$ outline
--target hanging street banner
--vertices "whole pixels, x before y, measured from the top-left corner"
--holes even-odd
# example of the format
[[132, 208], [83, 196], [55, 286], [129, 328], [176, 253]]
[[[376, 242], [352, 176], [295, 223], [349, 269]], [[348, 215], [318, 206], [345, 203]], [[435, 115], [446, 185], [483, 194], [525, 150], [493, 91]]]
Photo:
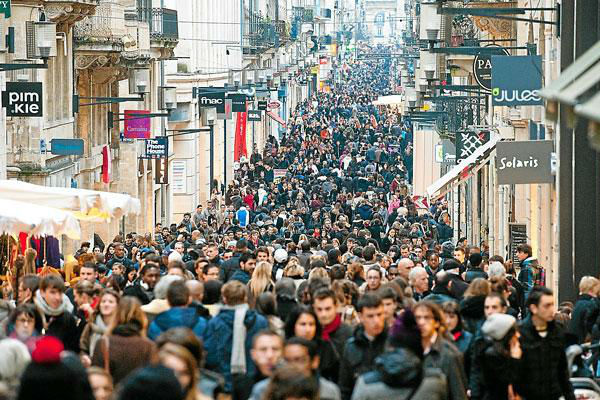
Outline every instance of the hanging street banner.
[[508, 56], [509, 52], [504, 48], [498, 45], [490, 44], [485, 48], [494, 48], [498, 51], [493, 53], [488, 52], [484, 53], [479, 53], [474, 57], [472, 69], [473, 69], [473, 74], [478, 85], [486, 92], [491, 93], [492, 89], [492, 56], [494, 53], [498, 55], [504, 55]]
[[6, 109], [6, 115], [10, 117], [43, 117], [43, 90], [41, 82], [6, 82], [6, 90], [2, 92], [2, 104]]
[[256, 122], [260, 122], [262, 119], [261, 114], [262, 114], [260, 110], [248, 110], [247, 114], [248, 116], [248, 121]]
[[168, 169], [168, 158], [156, 158], [155, 161], [155, 184], [169, 184], [168, 174], [169, 176]]
[[230, 120], [232, 117], [232, 103], [231, 99], [227, 98], [225, 100], [224, 110], [223, 114], [218, 112], [219, 109], [217, 107], [217, 119], [220, 120]]
[[520, 184], [543, 183], [554, 183], [554, 177], [552, 170], [552, 154], [554, 150], [553, 140], [535, 140], [533, 141], [502, 141], [497, 143], [496, 148], [497, 155], [496, 163], [498, 184]]
[[151, 130], [151, 121], [150, 117], [143, 117], [147, 114], [151, 114], [149, 110], [125, 110], [124, 115], [125, 115], [124, 122], [124, 138], [129, 139], [146, 139], [150, 138]]
[[247, 99], [245, 94], [244, 94], [239, 93], [229, 94], [228, 99], [231, 99], [232, 105], [232, 112], [246, 112], [246, 101]]
[[0, 14], [4, 14], [5, 19], [6, 18], [10, 18], [11, 16], [11, 0], [0, 0]]
[[543, 105], [543, 100], [539, 95], [539, 91], [542, 87], [542, 60], [541, 56], [498, 56], [494, 55], [492, 58], [492, 104], [498, 106]]
[[198, 100], [199, 108], [216, 107], [217, 113], [224, 114], [225, 112], [225, 90], [223, 89], [207, 87], [197, 87]]
[[155, 137], [157, 138], [145, 139], [145, 150], [144, 155], [140, 158], [151, 159], [164, 158], [168, 158], [168, 144], [169, 142], [168, 137]]

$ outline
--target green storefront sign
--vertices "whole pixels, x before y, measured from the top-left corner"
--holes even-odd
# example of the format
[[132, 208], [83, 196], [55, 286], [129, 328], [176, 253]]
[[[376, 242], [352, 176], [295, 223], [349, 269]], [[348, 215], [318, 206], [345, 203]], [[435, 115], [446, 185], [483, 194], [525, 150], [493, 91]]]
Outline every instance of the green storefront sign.
[[11, 15], [11, 0], [0, 0], [0, 14], [4, 14], [5, 18], [9, 18]]

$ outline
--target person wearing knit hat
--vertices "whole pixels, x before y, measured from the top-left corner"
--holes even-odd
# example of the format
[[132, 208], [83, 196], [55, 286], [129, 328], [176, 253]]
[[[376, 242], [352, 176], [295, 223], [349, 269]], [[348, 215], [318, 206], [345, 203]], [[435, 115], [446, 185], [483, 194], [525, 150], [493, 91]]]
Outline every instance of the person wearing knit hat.
[[80, 377], [86, 373], [80, 362], [64, 352], [65, 348], [60, 340], [51, 336], [46, 336], [37, 341], [31, 353], [31, 362], [23, 373], [17, 399], [22, 400], [52, 399], [71, 400], [95, 400], [89, 382]]
[[481, 379], [481, 392], [478, 398], [495, 400], [513, 398], [515, 393], [515, 388], [521, 378], [521, 365], [522, 351], [519, 340], [520, 336], [517, 326], [517, 321], [512, 315], [497, 313], [489, 316], [482, 326], [481, 331], [487, 341], [486, 346], [477, 346], [474, 356], [480, 369]]
[[474, 253], [469, 256], [468, 268], [465, 275], [465, 281], [470, 284], [474, 279], [479, 278], [488, 279], [488, 274], [481, 268], [481, 264], [483, 259], [480, 253]]

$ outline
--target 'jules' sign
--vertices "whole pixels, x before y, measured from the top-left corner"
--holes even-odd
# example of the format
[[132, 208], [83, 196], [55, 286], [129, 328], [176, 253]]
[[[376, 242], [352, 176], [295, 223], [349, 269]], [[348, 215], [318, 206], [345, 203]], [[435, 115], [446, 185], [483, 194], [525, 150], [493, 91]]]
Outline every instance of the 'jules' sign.
[[7, 110], [6, 115], [10, 117], [43, 117], [43, 111], [42, 83], [38, 82], [28, 83], [30, 82], [6, 82], [6, 89], [2, 94], [2, 104]]
[[536, 140], [534, 141], [502, 141], [497, 143], [496, 148], [497, 154], [496, 161], [498, 184], [519, 184], [542, 183], [550, 183], [554, 182], [554, 176], [552, 173], [552, 154], [554, 150], [553, 142], [550, 140]]
[[542, 61], [541, 56], [500, 56], [492, 55], [492, 105], [503, 106], [538, 105], [544, 104], [538, 92], [542, 87]]

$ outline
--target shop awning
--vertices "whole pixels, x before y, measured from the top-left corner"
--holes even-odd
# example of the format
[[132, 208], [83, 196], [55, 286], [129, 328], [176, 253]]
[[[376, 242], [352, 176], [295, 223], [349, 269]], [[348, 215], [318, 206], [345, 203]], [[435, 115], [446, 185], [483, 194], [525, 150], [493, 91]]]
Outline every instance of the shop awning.
[[117, 219], [124, 215], [141, 213], [141, 204], [139, 200], [126, 194], [70, 188], [40, 186], [17, 180], [0, 180], [0, 199], [13, 200], [35, 205], [69, 211], [77, 218], [81, 220], [98, 221], [107, 221], [113, 218]]
[[427, 188], [427, 195], [430, 200], [430, 203], [442, 197], [457, 185], [466, 180], [479, 170], [488, 160], [499, 139], [497, 135], [492, 135], [490, 140], [478, 148], [468, 157], [461, 161], [443, 176]]
[[0, 233], [6, 233], [14, 235], [24, 232], [31, 236], [40, 236], [51, 235], [57, 237], [64, 234], [71, 239], [79, 240], [81, 236], [80, 226], [78, 220], [69, 212], [54, 208], [36, 205], [12, 200], [0, 199]]
[[600, 109], [598, 106], [600, 99], [597, 94], [590, 99], [591, 96], [589, 92], [600, 82], [600, 40], [562, 72], [560, 76], [540, 91], [540, 96], [544, 98], [548, 101], [547, 112], [551, 115], [556, 115], [557, 111], [557, 103], [561, 103], [569, 106], [574, 106], [575, 113], [583, 116], [589, 119], [600, 121]]
[[378, 99], [373, 102], [373, 105], [396, 105], [403, 104], [404, 100], [404, 96], [400, 95], [390, 95], [388, 96], [382, 96], [378, 97]]
[[274, 120], [280, 124], [284, 128], [286, 128], [286, 123], [278, 114], [274, 113], [271, 111], [267, 111], [267, 115]]

